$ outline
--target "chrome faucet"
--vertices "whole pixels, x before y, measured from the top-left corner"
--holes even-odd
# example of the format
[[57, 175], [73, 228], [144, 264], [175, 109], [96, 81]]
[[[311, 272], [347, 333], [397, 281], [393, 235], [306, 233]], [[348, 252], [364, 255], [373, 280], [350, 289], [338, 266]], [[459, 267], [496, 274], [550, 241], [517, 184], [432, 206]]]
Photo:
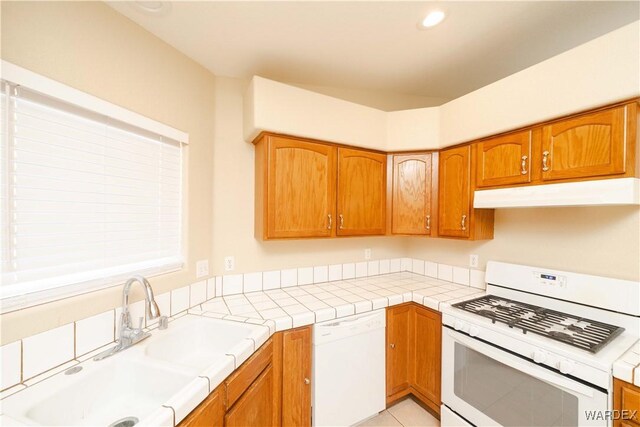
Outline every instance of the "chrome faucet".
[[148, 281], [143, 276], [135, 275], [126, 282], [123, 289], [123, 301], [122, 312], [120, 318], [120, 334], [117, 344], [94, 357], [95, 361], [101, 360], [128, 348], [150, 336], [150, 332], [145, 332], [142, 328], [143, 317], [139, 318], [139, 322], [136, 328], [132, 327], [131, 316], [129, 310], [129, 294], [131, 286], [135, 281], [143, 285], [145, 294], [145, 311], [148, 319], [152, 320], [160, 317], [160, 311], [154, 297], [153, 291]]

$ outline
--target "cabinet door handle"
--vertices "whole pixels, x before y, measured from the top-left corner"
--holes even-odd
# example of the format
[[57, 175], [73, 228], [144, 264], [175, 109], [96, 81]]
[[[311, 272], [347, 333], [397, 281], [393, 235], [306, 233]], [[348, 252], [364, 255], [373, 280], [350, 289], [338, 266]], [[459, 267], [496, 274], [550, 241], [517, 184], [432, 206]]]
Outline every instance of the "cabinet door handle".
[[327, 215], [328, 219], [328, 224], [327, 229], [331, 230], [332, 228], [332, 215], [330, 214]]
[[521, 173], [522, 175], [526, 175], [528, 171], [527, 172], [526, 164], [528, 157], [525, 155], [524, 154], [521, 158]]
[[430, 215], [427, 215], [426, 218], [426, 224], [425, 226], [426, 230], [430, 230]]
[[308, 378], [304, 378], [304, 384], [309, 385], [310, 383], [310, 379]]
[[339, 229], [344, 229], [344, 218], [342, 214], [340, 214], [339, 217]]
[[543, 171], [547, 171], [550, 169], [549, 166], [549, 151], [545, 151], [543, 152], [542, 165], [542, 169]]
[[390, 346], [390, 348], [395, 349], [395, 344], [391, 343]]
[[462, 231], [466, 231], [466, 221], [467, 215], [462, 215], [461, 225]]

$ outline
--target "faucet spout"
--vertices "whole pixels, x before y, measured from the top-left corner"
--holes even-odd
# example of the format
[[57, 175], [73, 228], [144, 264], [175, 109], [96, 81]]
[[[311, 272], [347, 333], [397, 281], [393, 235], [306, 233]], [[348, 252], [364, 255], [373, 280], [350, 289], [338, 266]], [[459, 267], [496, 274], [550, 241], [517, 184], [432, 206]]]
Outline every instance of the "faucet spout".
[[[131, 321], [128, 308], [129, 306], [129, 295], [130, 289], [133, 283], [138, 282], [143, 286], [145, 294], [145, 304], [146, 314], [149, 320], [157, 319], [160, 315], [160, 311], [154, 297], [153, 291], [150, 284], [147, 279], [139, 275], [134, 275], [126, 282], [123, 289], [123, 320], [127, 320], [127, 325], [131, 328]], [[128, 318], [124, 319], [125, 312], [127, 317]]]

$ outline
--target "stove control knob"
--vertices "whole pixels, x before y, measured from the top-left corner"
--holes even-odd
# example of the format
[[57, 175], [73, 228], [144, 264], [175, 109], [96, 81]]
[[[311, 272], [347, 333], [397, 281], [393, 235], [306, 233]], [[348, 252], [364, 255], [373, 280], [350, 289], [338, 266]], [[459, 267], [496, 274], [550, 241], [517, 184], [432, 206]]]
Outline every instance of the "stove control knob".
[[472, 337], [476, 337], [479, 333], [480, 331], [478, 327], [474, 326], [470, 326], [469, 331], [469, 335]]
[[547, 355], [544, 351], [540, 350], [535, 350], [533, 354], [533, 358], [534, 362], [539, 363], [539, 364], [544, 362], [546, 360], [547, 356]]
[[463, 321], [459, 320], [455, 320], [454, 325], [453, 325], [455, 330], [459, 331], [465, 328], [465, 324]]
[[570, 361], [565, 359], [566, 360], [561, 360], [559, 363], [559, 369], [562, 374], [570, 374], [574, 369], [574, 363]]

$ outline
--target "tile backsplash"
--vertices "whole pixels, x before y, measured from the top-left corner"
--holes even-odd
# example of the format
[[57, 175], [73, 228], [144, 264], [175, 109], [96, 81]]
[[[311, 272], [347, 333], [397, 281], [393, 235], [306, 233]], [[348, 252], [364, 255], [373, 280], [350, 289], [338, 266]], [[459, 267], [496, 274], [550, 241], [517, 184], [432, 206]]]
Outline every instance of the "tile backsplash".
[[[475, 288], [485, 288], [484, 271], [437, 263], [426, 260], [406, 258], [397, 258], [327, 265], [241, 274], [223, 275], [198, 282], [155, 296], [162, 314], [174, 316], [184, 314], [189, 308], [197, 306], [217, 296], [227, 296], [253, 292], [359, 278], [406, 271]], [[1, 399], [44, 376], [51, 374], [86, 359], [89, 353], [112, 343], [118, 338], [121, 307], [117, 308], [13, 342], [0, 347], [0, 357], [2, 368], [0, 383]], [[145, 319], [145, 305], [143, 300], [130, 304], [131, 315], [135, 325], [138, 318], [143, 318], [143, 326], [152, 327], [158, 320], [150, 321]], [[278, 320], [288, 325], [276, 325], [280, 329], [287, 327], [294, 327], [299, 315], [291, 318]], [[351, 304], [340, 309], [356, 312], [370, 308]], [[260, 307], [261, 309], [282, 310], [278, 307]], [[283, 313], [283, 315], [291, 315], [296, 313]], [[339, 313], [343, 315], [354, 313]]]

